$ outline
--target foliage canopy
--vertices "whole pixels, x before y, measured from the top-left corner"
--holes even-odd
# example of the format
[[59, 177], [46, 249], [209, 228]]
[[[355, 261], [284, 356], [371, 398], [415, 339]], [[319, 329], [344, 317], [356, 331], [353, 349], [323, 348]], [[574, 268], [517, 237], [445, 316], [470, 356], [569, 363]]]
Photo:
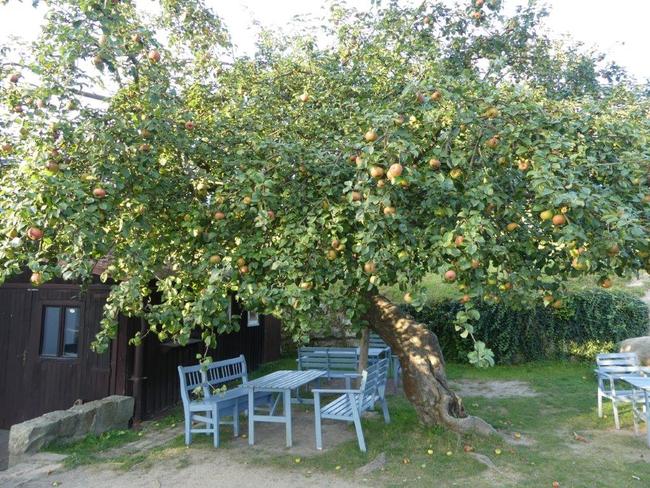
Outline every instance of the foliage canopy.
[[[540, 24], [545, 12], [532, 4], [506, 17], [499, 1], [473, 1], [455, 9], [432, 1], [416, 7], [376, 2], [368, 13], [333, 4], [328, 21], [318, 29], [307, 25], [295, 36], [264, 31], [254, 57], [234, 56], [222, 21], [199, 0], [164, 0], [155, 16], [142, 15], [131, 2], [52, 0], [41, 37], [32, 46], [7, 46], [1, 75], [8, 79], [0, 94], [4, 109], [0, 137], [6, 163], [0, 184], [0, 278], [5, 278], [29, 266], [36, 284], [56, 276], [88, 281], [96, 261], [109, 256], [112, 262], [101, 278], [115, 281], [97, 347], [104, 348], [115, 331], [118, 311], [146, 317], [153, 333], [184, 342], [198, 329], [207, 345], [214, 345], [215, 335], [233, 328], [226, 317], [228, 295], [235, 292], [248, 308], [279, 314], [298, 339], [327, 324], [329, 311], [343, 311], [354, 326], [360, 323], [368, 295], [383, 285], [398, 284], [418, 306], [418, 283], [426, 272], [439, 273], [465, 290], [464, 306], [456, 315], [457, 331], [470, 337], [478, 301], [539, 301], [561, 309], [563, 279], [583, 274], [618, 275], [648, 267], [650, 104], [642, 92], [616, 65], [604, 65], [599, 56], [548, 40]], [[492, 355], [479, 341], [470, 357], [476, 364], [489, 364]], [[161, 293], [162, 301], [150, 300], [154, 288]], [[92, 98], [97, 89], [109, 95]]]

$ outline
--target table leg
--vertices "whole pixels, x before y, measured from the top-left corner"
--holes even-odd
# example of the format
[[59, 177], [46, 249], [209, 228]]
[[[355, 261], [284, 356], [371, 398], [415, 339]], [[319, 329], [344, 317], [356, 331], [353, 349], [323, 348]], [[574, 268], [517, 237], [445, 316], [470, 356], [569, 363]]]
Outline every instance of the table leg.
[[255, 413], [254, 406], [254, 391], [251, 387], [248, 392], [248, 443], [250, 446], [254, 445], [254, 419]]
[[292, 427], [291, 404], [291, 390], [287, 390], [283, 392], [284, 398], [284, 412], [286, 427], [286, 444], [288, 448], [292, 447]]
[[647, 437], [647, 442], [649, 448], [650, 446], [650, 403], [647, 389], [643, 389], [644, 393], [646, 421]]

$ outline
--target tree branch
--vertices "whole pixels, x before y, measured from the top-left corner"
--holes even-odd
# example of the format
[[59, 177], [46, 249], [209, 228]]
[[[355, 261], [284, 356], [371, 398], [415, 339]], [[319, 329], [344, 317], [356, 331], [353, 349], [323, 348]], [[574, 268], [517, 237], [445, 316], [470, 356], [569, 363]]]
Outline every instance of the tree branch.
[[75, 89], [71, 89], [72, 92], [76, 94], [84, 97], [93, 99], [101, 101], [106, 101], [110, 100], [110, 97], [85, 91], [83, 90]]

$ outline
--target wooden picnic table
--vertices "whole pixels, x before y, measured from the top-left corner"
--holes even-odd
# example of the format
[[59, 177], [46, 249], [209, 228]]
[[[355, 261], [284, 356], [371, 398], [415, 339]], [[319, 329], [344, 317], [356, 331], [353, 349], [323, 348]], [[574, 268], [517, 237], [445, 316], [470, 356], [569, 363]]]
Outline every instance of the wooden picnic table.
[[[650, 390], [650, 377], [639, 376], [621, 375], [620, 379], [628, 383], [633, 386], [634, 390], [633, 396], [634, 400], [632, 404], [633, 406], [633, 414], [635, 417], [635, 430], [637, 427], [636, 418], [643, 419], [644, 414], [645, 416], [647, 431], [647, 443], [650, 448], [650, 396], [649, 398]], [[643, 393], [643, 397], [645, 408], [645, 412], [641, 412], [636, 406], [636, 390], [641, 390]]]
[[[292, 447], [291, 391], [311, 382], [320, 377], [326, 375], [326, 371], [320, 370], [305, 370], [301, 371], [289, 370], [280, 370], [248, 382], [241, 387], [248, 389], [248, 445], [254, 445], [254, 428], [255, 422], [262, 422], [285, 423], [286, 429], [286, 447]], [[277, 394], [275, 402], [268, 415], [255, 414], [255, 392], [267, 392]], [[273, 415], [281, 394], [283, 398], [283, 415]]]

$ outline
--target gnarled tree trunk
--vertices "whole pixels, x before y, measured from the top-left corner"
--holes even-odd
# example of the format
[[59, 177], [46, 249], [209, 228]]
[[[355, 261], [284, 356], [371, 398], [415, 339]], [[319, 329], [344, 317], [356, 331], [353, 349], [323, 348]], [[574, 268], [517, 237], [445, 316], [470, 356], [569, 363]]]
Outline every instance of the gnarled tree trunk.
[[461, 400], [450, 388], [446, 379], [444, 359], [437, 337], [423, 324], [417, 322], [411, 317], [400, 312], [397, 306], [381, 295], [369, 296], [369, 309], [366, 315], [370, 328], [376, 331], [391, 348], [393, 353], [398, 355], [402, 368], [404, 392], [414, 407], [421, 422], [427, 425], [442, 425], [455, 431], [463, 433], [474, 432], [485, 435], [495, 433], [494, 428], [480, 418], [468, 415], [465, 411]]

